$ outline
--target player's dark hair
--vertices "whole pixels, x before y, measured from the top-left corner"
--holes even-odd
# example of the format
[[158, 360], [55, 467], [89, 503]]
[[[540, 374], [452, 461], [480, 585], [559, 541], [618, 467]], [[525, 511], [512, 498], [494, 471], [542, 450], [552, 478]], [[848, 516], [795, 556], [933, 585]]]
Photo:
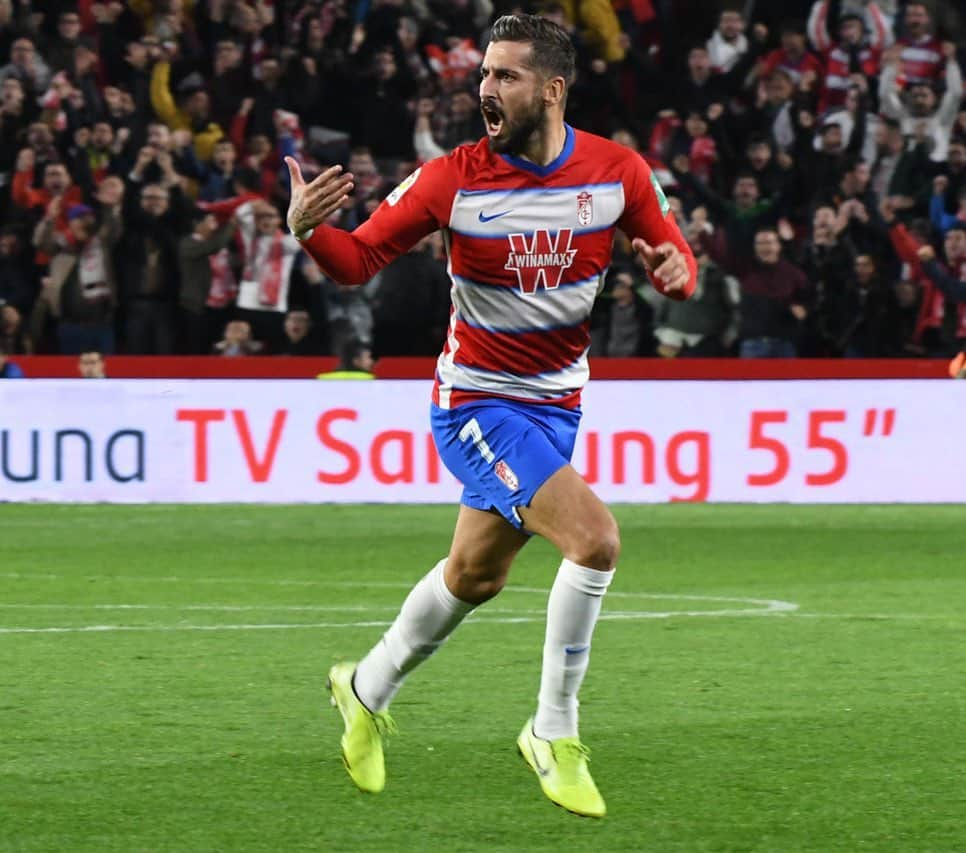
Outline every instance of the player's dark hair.
[[490, 42], [506, 41], [519, 42], [527, 42], [531, 44], [530, 67], [551, 77], [562, 76], [569, 88], [576, 76], [576, 60], [575, 51], [569, 35], [565, 30], [550, 20], [539, 16], [523, 14], [524, 15], [504, 15], [497, 19], [491, 29]]
[[946, 229], [944, 236], [948, 236], [950, 232], [956, 231], [960, 231], [966, 233], [966, 224], [956, 221]]

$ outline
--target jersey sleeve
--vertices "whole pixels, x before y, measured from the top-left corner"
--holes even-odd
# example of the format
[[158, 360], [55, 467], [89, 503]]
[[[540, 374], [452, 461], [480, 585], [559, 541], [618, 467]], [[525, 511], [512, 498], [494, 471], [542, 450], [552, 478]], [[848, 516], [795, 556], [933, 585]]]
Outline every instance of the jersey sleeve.
[[665, 242], [671, 242], [679, 248], [686, 260], [689, 272], [688, 282], [683, 290], [677, 290], [669, 293], [665, 291], [665, 283], [655, 276], [651, 275], [652, 284], [658, 292], [676, 300], [684, 300], [692, 295], [696, 286], [696, 262], [689, 246], [681, 233], [659, 182], [642, 157], [635, 155], [626, 162], [624, 181], [625, 209], [617, 224], [630, 239], [641, 238], [654, 247]]
[[447, 225], [458, 182], [458, 170], [451, 155], [430, 162], [417, 169], [397, 186], [364, 224], [350, 232], [326, 225], [319, 225], [302, 245], [324, 271], [334, 280], [342, 284], [363, 284], [391, 261], [404, 253], [422, 238]]

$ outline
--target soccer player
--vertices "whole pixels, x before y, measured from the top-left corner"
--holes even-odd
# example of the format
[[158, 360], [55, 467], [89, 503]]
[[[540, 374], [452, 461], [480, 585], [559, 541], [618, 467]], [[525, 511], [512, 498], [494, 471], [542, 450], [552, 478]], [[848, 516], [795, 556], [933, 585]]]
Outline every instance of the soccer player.
[[433, 435], [443, 461], [465, 487], [449, 553], [410, 591], [394, 623], [361, 662], [335, 664], [328, 675], [332, 698], [344, 718], [343, 755], [350, 776], [360, 789], [377, 793], [386, 784], [381, 737], [393, 727], [386, 710], [408, 674], [431, 655], [473, 609], [501, 591], [515, 556], [534, 533], [550, 540], [563, 556], [549, 599], [537, 711], [523, 727], [516, 744], [550, 800], [577, 814], [601, 817], [607, 808], [587, 768], [587, 750], [578, 738], [577, 693], [587, 669], [593, 630], [619, 555], [619, 531], [611, 513], [570, 464], [580, 414], [580, 393], [588, 377], [589, 314], [610, 262], [614, 230], [618, 227], [630, 236], [660, 293], [684, 300], [695, 288], [695, 263], [656, 180], [639, 154], [608, 140], [575, 130], [564, 122], [565, 101], [575, 73], [573, 48], [566, 31], [539, 16], [503, 16], [495, 22], [481, 70], [480, 97], [487, 138], [424, 164], [399, 185], [364, 224], [350, 233], [323, 224], [352, 191], [352, 176], [332, 166], [306, 185], [296, 161], [287, 157], [292, 189], [287, 221], [292, 232], [327, 274], [341, 283], [361, 283], [429, 233], [442, 228], [449, 257], [452, 305], [447, 341], [437, 363], [431, 410]]

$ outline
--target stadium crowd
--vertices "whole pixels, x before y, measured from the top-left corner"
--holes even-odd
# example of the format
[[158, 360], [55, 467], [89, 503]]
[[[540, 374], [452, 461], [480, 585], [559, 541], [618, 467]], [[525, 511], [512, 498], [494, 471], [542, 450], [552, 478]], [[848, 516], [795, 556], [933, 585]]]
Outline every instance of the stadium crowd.
[[846, 0], [791, 0], [719, 6], [696, 0], [575, 0], [527, 4], [489, 0], [149, 0], [78, 2], [0, 0], [0, 357], [28, 353], [331, 354], [366, 345], [376, 355], [436, 355], [446, 334], [450, 286], [440, 234], [426, 239], [358, 289], [339, 286], [319, 269], [284, 227], [289, 177], [281, 157], [294, 154], [308, 177], [338, 162], [354, 174], [356, 189], [332, 223], [352, 230], [417, 164], [484, 135], [477, 95], [479, 65], [495, 15], [534, 10], [567, 26], [577, 48], [580, 70], [566, 110], [569, 123], [636, 148], [651, 164], [699, 261], [699, 289], [688, 303], [657, 298], [622, 238], [593, 317], [592, 356], [946, 356], [966, 347], [966, 110], [962, 71], [966, 17], [959, 3]]

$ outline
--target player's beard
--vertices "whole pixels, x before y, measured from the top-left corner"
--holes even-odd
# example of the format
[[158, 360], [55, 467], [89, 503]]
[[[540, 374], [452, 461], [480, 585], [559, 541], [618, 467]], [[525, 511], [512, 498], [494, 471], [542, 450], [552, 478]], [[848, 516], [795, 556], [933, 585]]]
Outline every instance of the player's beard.
[[519, 116], [511, 117], [501, 110], [497, 111], [502, 119], [502, 126], [497, 135], [493, 135], [488, 132], [488, 137], [491, 150], [500, 154], [519, 155], [524, 153], [532, 136], [539, 130], [544, 123], [546, 114], [546, 107], [541, 97], [537, 95], [530, 103], [521, 109]]

